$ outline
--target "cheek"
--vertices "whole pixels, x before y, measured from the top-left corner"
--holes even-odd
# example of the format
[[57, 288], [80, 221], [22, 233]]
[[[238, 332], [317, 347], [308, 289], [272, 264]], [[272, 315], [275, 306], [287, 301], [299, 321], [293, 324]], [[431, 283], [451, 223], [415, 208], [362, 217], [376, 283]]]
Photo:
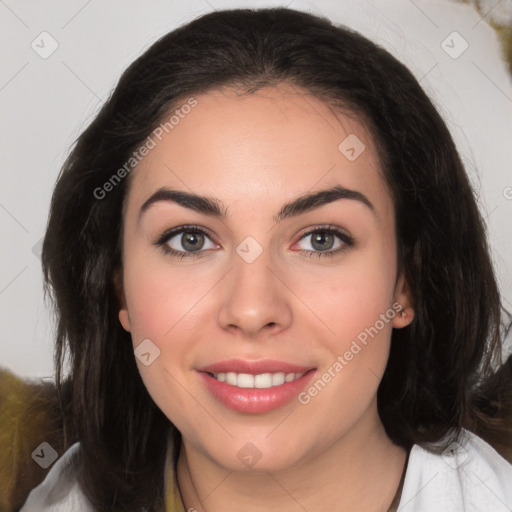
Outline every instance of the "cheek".
[[[323, 389], [323, 382], [328, 389], [316, 403], [329, 408], [331, 403], [339, 403], [339, 397], [344, 396], [338, 410], [340, 421], [349, 421], [352, 416], [362, 413], [374, 397], [387, 364], [392, 328], [392, 319], [396, 313], [392, 307], [396, 267], [394, 248], [383, 239], [379, 245], [347, 255], [336, 267], [322, 270], [322, 274], [309, 275], [300, 293], [309, 294], [304, 302], [317, 306], [312, 308], [321, 321], [322, 343], [328, 354], [323, 360], [319, 373], [320, 382], [316, 389]], [[313, 396], [319, 391], [312, 389]]]
[[[208, 278], [205, 265], [200, 269], [196, 266], [184, 264], [180, 266], [172, 265], [163, 257], [154, 253], [134, 248], [125, 262], [125, 291], [130, 320], [132, 341], [135, 351], [143, 340], [149, 339], [158, 349], [158, 357], [147, 367], [137, 359], [137, 365], [142, 378], [152, 398], [170, 419], [180, 418], [183, 410], [190, 406], [188, 393], [183, 393], [182, 384], [187, 377], [187, 371], [193, 367], [193, 358], [197, 351], [196, 347], [204, 337], [204, 330], [213, 326], [206, 327], [205, 319], [215, 317], [210, 310], [206, 310], [211, 299], [209, 292], [215, 282], [211, 271]], [[169, 396], [173, 396], [173, 400], [169, 401]]]
[[388, 261], [372, 255], [359, 254], [356, 261], [339, 266], [328, 279], [309, 278], [308, 289], [314, 290], [307, 300], [319, 306], [315, 312], [322, 322], [322, 348], [326, 349], [319, 369], [317, 378], [301, 397], [301, 404], [311, 404], [320, 417], [328, 414], [331, 420], [330, 434], [337, 435], [338, 429], [348, 429], [367, 409], [374, 399], [388, 360], [392, 327], [392, 319], [396, 313], [392, 306], [395, 274], [391, 256]]
[[183, 384], [190, 357], [193, 352], [194, 341], [199, 339], [197, 328], [199, 317], [204, 313], [199, 299], [204, 295], [206, 284], [195, 278], [195, 274], [170, 267], [162, 257], [158, 260], [142, 250], [139, 256], [135, 249], [125, 261], [125, 291], [130, 320], [132, 342], [135, 350], [143, 340], [149, 339], [158, 349], [158, 356], [147, 366], [137, 359], [136, 360], [141, 377], [150, 395], [157, 405], [175, 424], [179, 428], [186, 428], [181, 424], [184, 410], [188, 410], [192, 421], [200, 420], [198, 412], [190, 410], [190, 396], [183, 392]]
[[141, 251], [140, 255], [134, 252], [125, 262], [125, 290], [130, 319], [132, 336], [135, 344], [141, 339], [148, 338], [157, 340], [165, 344], [165, 340], [173, 338], [173, 332], [181, 327], [182, 320], [189, 322], [194, 319], [196, 307], [205, 292], [206, 282], [200, 277], [199, 272], [191, 272], [190, 268], [185, 265], [181, 268], [173, 267], [161, 256]]
[[[304, 272], [298, 282], [302, 283], [298, 292], [304, 298], [304, 302], [308, 304], [321, 322], [322, 328], [326, 335], [324, 339], [328, 342], [331, 349], [337, 351], [341, 350], [367, 328], [372, 327], [391, 306], [394, 292], [395, 270], [393, 254], [386, 255], [377, 251], [367, 251], [351, 254], [336, 267], [326, 268], [308, 274]], [[382, 330], [389, 334], [391, 322], [390, 320]]]

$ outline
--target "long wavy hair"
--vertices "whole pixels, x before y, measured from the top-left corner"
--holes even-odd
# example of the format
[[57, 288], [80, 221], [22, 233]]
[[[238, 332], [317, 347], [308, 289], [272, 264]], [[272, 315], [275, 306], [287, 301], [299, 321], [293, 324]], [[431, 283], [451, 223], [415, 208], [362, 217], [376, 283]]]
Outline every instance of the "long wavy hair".
[[[324, 101], [331, 107], [358, 117], [369, 128], [377, 145], [381, 168], [392, 195], [395, 211], [399, 270], [404, 271], [413, 296], [415, 318], [409, 326], [392, 332], [390, 358], [378, 391], [378, 411], [390, 439], [407, 450], [415, 443], [426, 446], [449, 434], [456, 435], [464, 427], [484, 437], [504, 455], [512, 459], [512, 359], [503, 364], [500, 296], [490, 258], [483, 219], [454, 143], [445, 123], [410, 71], [388, 52], [354, 31], [317, 16], [284, 8], [218, 11], [203, 16], [163, 36], [129, 66], [101, 110], [77, 140], [62, 169], [54, 191], [42, 255], [46, 289], [53, 297], [57, 319], [55, 366], [67, 442], [80, 441], [79, 485], [97, 511], [163, 511], [165, 446], [169, 429], [178, 447], [181, 436], [152, 400], [138, 373], [130, 337], [118, 321], [119, 302], [113, 278], [122, 266], [122, 210], [130, 179], [119, 179], [103, 197], [97, 192], [126, 164], [156, 127], [189, 97], [227, 86], [249, 95], [262, 87], [286, 81]], [[65, 370], [68, 355], [70, 372]]]

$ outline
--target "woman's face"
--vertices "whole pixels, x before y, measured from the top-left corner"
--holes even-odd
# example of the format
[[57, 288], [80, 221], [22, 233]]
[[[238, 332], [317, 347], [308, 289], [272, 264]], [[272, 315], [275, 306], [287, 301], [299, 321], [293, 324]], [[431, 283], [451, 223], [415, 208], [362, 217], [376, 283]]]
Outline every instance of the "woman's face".
[[[387, 362], [392, 328], [404, 327], [412, 319], [411, 309], [406, 319], [397, 316], [398, 302], [405, 308], [410, 305], [406, 285], [397, 275], [394, 212], [391, 197], [382, 179], [376, 150], [367, 129], [357, 119], [334, 113], [322, 102], [292, 85], [282, 84], [247, 95], [218, 91], [196, 96], [191, 108], [182, 108], [173, 123], [151, 137], [155, 144], [133, 172], [124, 215], [123, 276], [124, 302], [119, 317], [124, 329], [130, 330], [141, 376], [153, 400], [181, 432], [187, 448], [232, 471], [253, 466], [267, 470], [283, 469], [316, 456], [341, 439], [369, 435], [380, 427], [375, 396]], [[182, 192], [181, 199], [171, 193]]]

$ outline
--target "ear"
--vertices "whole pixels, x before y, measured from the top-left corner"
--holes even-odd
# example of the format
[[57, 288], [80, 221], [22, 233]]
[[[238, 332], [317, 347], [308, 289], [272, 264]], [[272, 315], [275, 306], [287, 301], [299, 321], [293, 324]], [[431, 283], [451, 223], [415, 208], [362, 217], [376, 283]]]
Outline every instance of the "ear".
[[[410, 288], [406, 280], [403, 272], [401, 272], [397, 281], [394, 298], [394, 305], [398, 303], [401, 307], [393, 319], [392, 324], [394, 328], [403, 328], [411, 323], [415, 315]], [[402, 310], [405, 314], [404, 317], [399, 314]]]
[[130, 333], [131, 329], [130, 320], [128, 310], [126, 303], [126, 298], [124, 292], [123, 277], [121, 268], [114, 270], [113, 283], [119, 303], [119, 310], [118, 317], [121, 324], [126, 331]]

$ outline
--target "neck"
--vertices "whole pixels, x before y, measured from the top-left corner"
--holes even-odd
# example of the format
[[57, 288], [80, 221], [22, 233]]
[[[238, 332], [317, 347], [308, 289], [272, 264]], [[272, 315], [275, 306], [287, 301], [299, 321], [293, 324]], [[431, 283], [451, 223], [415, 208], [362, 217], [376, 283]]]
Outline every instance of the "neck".
[[304, 510], [349, 512], [355, 510], [362, 512], [386, 512], [391, 504], [398, 488], [406, 460], [406, 451], [392, 443], [386, 434], [375, 407], [375, 416], [365, 425], [359, 423], [329, 446], [327, 450], [308, 459], [299, 461], [292, 467], [280, 471], [268, 472], [234, 472], [217, 465], [183, 439], [177, 467], [177, 475], [180, 491], [186, 510], [195, 509], [199, 512], [229, 512], [243, 510], [249, 512], [273, 511], [288, 512]]

